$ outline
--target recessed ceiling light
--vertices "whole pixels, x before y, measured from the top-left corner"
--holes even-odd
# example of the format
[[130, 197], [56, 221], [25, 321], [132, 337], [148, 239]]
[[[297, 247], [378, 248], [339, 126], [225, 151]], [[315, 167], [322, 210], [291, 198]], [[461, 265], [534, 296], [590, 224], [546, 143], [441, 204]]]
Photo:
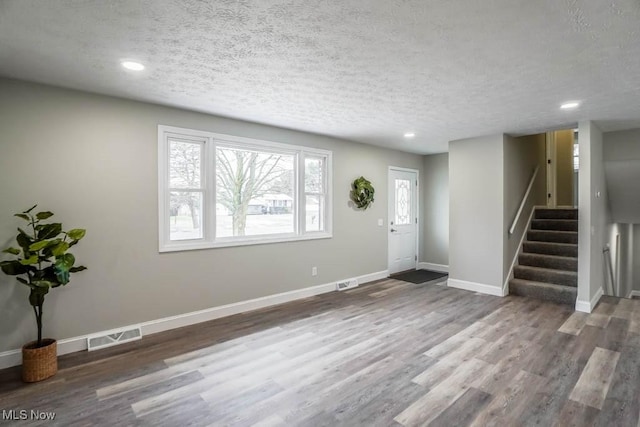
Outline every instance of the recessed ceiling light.
[[122, 61], [121, 64], [123, 67], [129, 70], [136, 71], [141, 71], [145, 69], [144, 65], [138, 62], [132, 61]]
[[572, 109], [577, 107], [581, 104], [579, 102], [575, 101], [571, 101], [569, 102], [564, 103], [559, 107], [562, 109]]
[[411, 138], [415, 137], [415, 133], [413, 132], [407, 132], [403, 134], [404, 138]]

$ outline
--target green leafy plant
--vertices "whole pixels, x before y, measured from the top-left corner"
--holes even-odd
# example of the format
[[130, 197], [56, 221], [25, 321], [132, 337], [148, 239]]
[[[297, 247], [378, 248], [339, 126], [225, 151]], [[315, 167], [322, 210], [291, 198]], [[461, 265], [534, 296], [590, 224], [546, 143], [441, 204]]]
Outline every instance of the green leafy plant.
[[19, 227], [16, 239], [19, 248], [10, 247], [2, 252], [16, 256], [15, 260], [0, 261], [0, 268], [7, 275], [16, 276], [17, 280], [30, 288], [29, 301], [35, 313], [38, 330], [38, 335], [36, 347], [42, 347], [42, 320], [44, 299], [50, 289], [69, 283], [70, 274], [85, 270], [85, 266], [75, 266], [75, 256], [67, 251], [79, 242], [86, 234], [86, 229], [73, 229], [63, 232], [61, 223], [48, 223], [44, 221], [53, 216], [52, 212], [47, 211], [31, 214], [37, 205], [23, 212], [14, 215], [28, 222], [28, 232]]
[[374, 200], [374, 195], [375, 191], [370, 181], [369, 181], [362, 176], [355, 180], [352, 184], [352, 189], [350, 193], [351, 200], [354, 202], [357, 207], [363, 209], [367, 209]]

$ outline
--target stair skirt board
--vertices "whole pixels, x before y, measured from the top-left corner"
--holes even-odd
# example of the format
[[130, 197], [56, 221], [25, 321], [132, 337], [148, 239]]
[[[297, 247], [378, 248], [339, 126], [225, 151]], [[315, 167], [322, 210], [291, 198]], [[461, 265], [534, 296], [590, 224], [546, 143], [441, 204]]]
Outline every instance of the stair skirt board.
[[575, 305], [577, 297], [578, 242], [578, 211], [574, 209], [554, 209], [537, 207], [534, 211], [525, 234], [526, 238], [522, 243], [520, 251], [517, 257], [518, 265], [513, 266], [513, 275], [509, 283], [509, 294], [536, 298], [559, 303]]

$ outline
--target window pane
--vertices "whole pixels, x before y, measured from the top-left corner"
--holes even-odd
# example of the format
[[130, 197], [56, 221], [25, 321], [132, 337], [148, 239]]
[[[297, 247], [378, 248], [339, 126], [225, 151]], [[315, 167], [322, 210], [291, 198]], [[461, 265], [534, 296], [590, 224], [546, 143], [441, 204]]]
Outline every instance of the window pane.
[[228, 237], [291, 233], [295, 232], [294, 209], [295, 204], [294, 156], [290, 154], [281, 154], [233, 148], [217, 147], [216, 152], [216, 237]]
[[203, 238], [202, 217], [202, 201], [203, 195], [199, 192], [170, 192], [170, 240], [176, 240], [199, 239]]
[[322, 158], [306, 157], [305, 160], [305, 193], [323, 193], [323, 178], [324, 168], [323, 166], [324, 162]]
[[198, 143], [185, 142], [176, 140], [170, 140], [170, 157], [169, 161], [170, 167], [170, 180], [169, 184], [170, 188], [201, 188], [201, 166], [202, 144]]
[[395, 182], [395, 225], [406, 225], [411, 223], [411, 217], [410, 180], [396, 179]]
[[316, 231], [324, 231], [324, 196], [316, 195], [306, 195], [306, 205], [305, 229], [307, 232]]

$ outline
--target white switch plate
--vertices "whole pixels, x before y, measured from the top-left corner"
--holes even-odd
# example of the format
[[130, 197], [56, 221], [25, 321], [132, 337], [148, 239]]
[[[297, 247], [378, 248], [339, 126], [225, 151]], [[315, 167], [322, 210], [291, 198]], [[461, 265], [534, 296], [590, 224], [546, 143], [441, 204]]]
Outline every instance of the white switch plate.
[[382, 218], [378, 219], [378, 226], [383, 226], [384, 222]]
[[312, 267], [312, 276], [317, 276], [317, 267], [313, 266], [315, 267]]

